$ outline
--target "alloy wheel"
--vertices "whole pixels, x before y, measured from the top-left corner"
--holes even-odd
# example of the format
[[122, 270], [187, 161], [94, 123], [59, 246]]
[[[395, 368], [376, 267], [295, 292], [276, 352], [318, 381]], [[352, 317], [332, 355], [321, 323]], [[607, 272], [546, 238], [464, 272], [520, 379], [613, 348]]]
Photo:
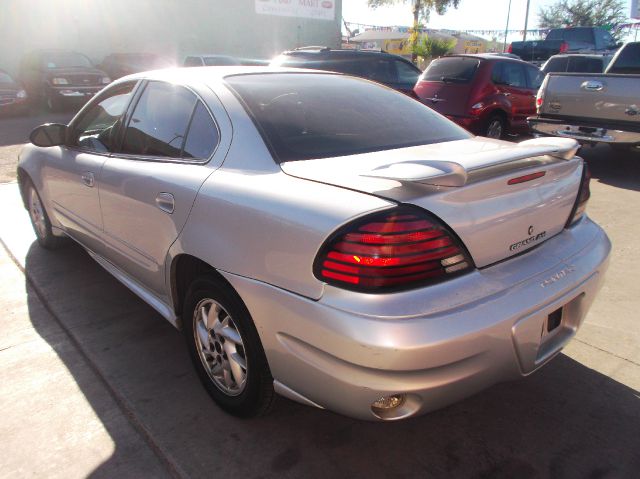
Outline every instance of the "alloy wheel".
[[210, 378], [221, 391], [230, 396], [239, 396], [245, 388], [248, 368], [246, 355], [242, 337], [230, 314], [226, 311], [224, 307], [213, 299], [205, 298], [200, 301], [195, 309], [193, 317], [193, 327], [195, 344], [201, 362]]
[[36, 190], [32, 186], [29, 193], [29, 211], [32, 222], [39, 236], [42, 238], [46, 237], [47, 231], [46, 225], [46, 221], [42, 204]]

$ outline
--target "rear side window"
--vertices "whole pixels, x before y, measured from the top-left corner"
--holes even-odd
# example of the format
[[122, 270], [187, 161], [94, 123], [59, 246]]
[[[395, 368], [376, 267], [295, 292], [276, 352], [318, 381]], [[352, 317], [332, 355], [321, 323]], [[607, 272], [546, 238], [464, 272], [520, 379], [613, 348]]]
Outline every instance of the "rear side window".
[[210, 157], [218, 143], [219, 137], [218, 130], [209, 113], [202, 103], [198, 100], [189, 128], [182, 156], [183, 158], [200, 159], [207, 159]]
[[543, 68], [544, 73], [561, 72], [566, 72], [568, 63], [568, 57], [555, 57], [557, 58], [552, 58], [548, 60], [545, 64]]
[[202, 66], [203, 64], [201, 58], [197, 57], [187, 57], [184, 63], [185, 68], [186, 67], [191, 67]]
[[397, 83], [415, 84], [420, 76], [420, 71], [414, 67], [402, 61], [396, 60], [395, 64], [397, 72]]
[[586, 73], [602, 73], [603, 69], [603, 62], [601, 58], [585, 57], [576, 56], [574, 57], [569, 57], [567, 72]]
[[590, 28], [575, 28], [571, 29], [560, 29], [551, 31], [545, 40], [562, 40], [568, 42], [577, 42], [595, 44], [594, 39], [593, 30]]
[[607, 73], [630, 74], [640, 74], [640, 42], [639, 42], [626, 45], [610, 68]]
[[470, 57], [449, 57], [432, 61], [429, 66], [422, 75], [421, 79], [427, 81], [436, 81], [462, 83], [467, 83], [471, 81], [480, 64], [480, 60]]
[[122, 148], [122, 152], [135, 155], [180, 158], [186, 133], [196, 102], [196, 96], [184, 87], [158, 82], [151, 82], [146, 87], [137, 104], [126, 129]]
[[260, 74], [231, 76], [226, 78], [227, 83], [241, 99], [273, 154], [276, 161], [281, 162], [343, 156], [353, 154], [463, 139], [471, 136], [466, 131], [437, 114], [429, 108], [403, 94], [357, 78], [327, 74], [284, 73], [280, 74]]
[[545, 74], [539, 69], [535, 67], [531, 66], [525, 66], [525, 71], [526, 71], [528, 87], [536, 90], [539, 89], [544, 78]]

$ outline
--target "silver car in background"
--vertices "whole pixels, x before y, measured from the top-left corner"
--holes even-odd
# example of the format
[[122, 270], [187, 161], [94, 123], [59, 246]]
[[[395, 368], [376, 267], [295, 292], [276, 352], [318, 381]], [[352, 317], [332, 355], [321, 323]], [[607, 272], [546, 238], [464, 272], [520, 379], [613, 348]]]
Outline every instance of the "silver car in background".
[[366, 420], [395, 420], [425, 413], [470, 395], [494, 383], [530, 374], [558, 353], [580, 326], [603, 281], [611, 245], [606, 234], [584, 214], [589, 194], [589, 175], [572, 139], [542, 138], [517, 144], [475, 137], [429, 108], [400, 93], [366, 80], [336, 74], [289, 69], [215, 67], [158, 71], [126, 77], [109, 86], [80, 111], [68, 126], [52, 124], [35, 129], [19, 160], [19, 185], [41, 246], [57, 248], [67, 236], [81, 244], [95, 260], [183, 332], [190, 355], [206, 390], [223, 409], [243, 417], [267, 412], [276, 393], [302, 403]]

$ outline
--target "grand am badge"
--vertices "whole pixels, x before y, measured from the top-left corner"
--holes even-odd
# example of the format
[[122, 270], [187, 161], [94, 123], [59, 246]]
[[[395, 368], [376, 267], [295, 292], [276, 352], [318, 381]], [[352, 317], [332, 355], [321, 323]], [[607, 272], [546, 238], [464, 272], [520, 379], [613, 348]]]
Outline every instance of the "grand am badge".
[[532, 224], [527, 231], [528, 237], [522, 240], [512, 244], [509, 246], [510, 251], [515, 251], [525, 246], [529, 245], [538, 241], [546, 237], [546, 231], [543, 231], [534, 235], [534, 228]]

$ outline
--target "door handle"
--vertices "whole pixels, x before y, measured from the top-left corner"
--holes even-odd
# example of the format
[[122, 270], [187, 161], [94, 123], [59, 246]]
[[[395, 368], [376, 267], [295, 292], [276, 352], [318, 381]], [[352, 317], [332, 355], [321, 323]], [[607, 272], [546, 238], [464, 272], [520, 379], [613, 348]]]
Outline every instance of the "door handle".
[[95, 183], [95, 178], [93, 173], [91, 172], [85, 172], [81, 174], [81, 179], [84, 184], [89, 187], [93, 187]]
[[511, 93], [507, 92], [503, 92], [503, 95], [507, 97], [511, 96]]
[[603, 90], [604, 86], [603, 82], [597, 81], [585, 81], [581, 84], [581, 88], [588, 91], [599, 91]]
[[174, 196], [170, 193], [164, 192], [160, 192], [157, 196], [155, 200], [157, 207], [161, 210], [167, 213], [171, 214], [174, 212], [175, 204]]

